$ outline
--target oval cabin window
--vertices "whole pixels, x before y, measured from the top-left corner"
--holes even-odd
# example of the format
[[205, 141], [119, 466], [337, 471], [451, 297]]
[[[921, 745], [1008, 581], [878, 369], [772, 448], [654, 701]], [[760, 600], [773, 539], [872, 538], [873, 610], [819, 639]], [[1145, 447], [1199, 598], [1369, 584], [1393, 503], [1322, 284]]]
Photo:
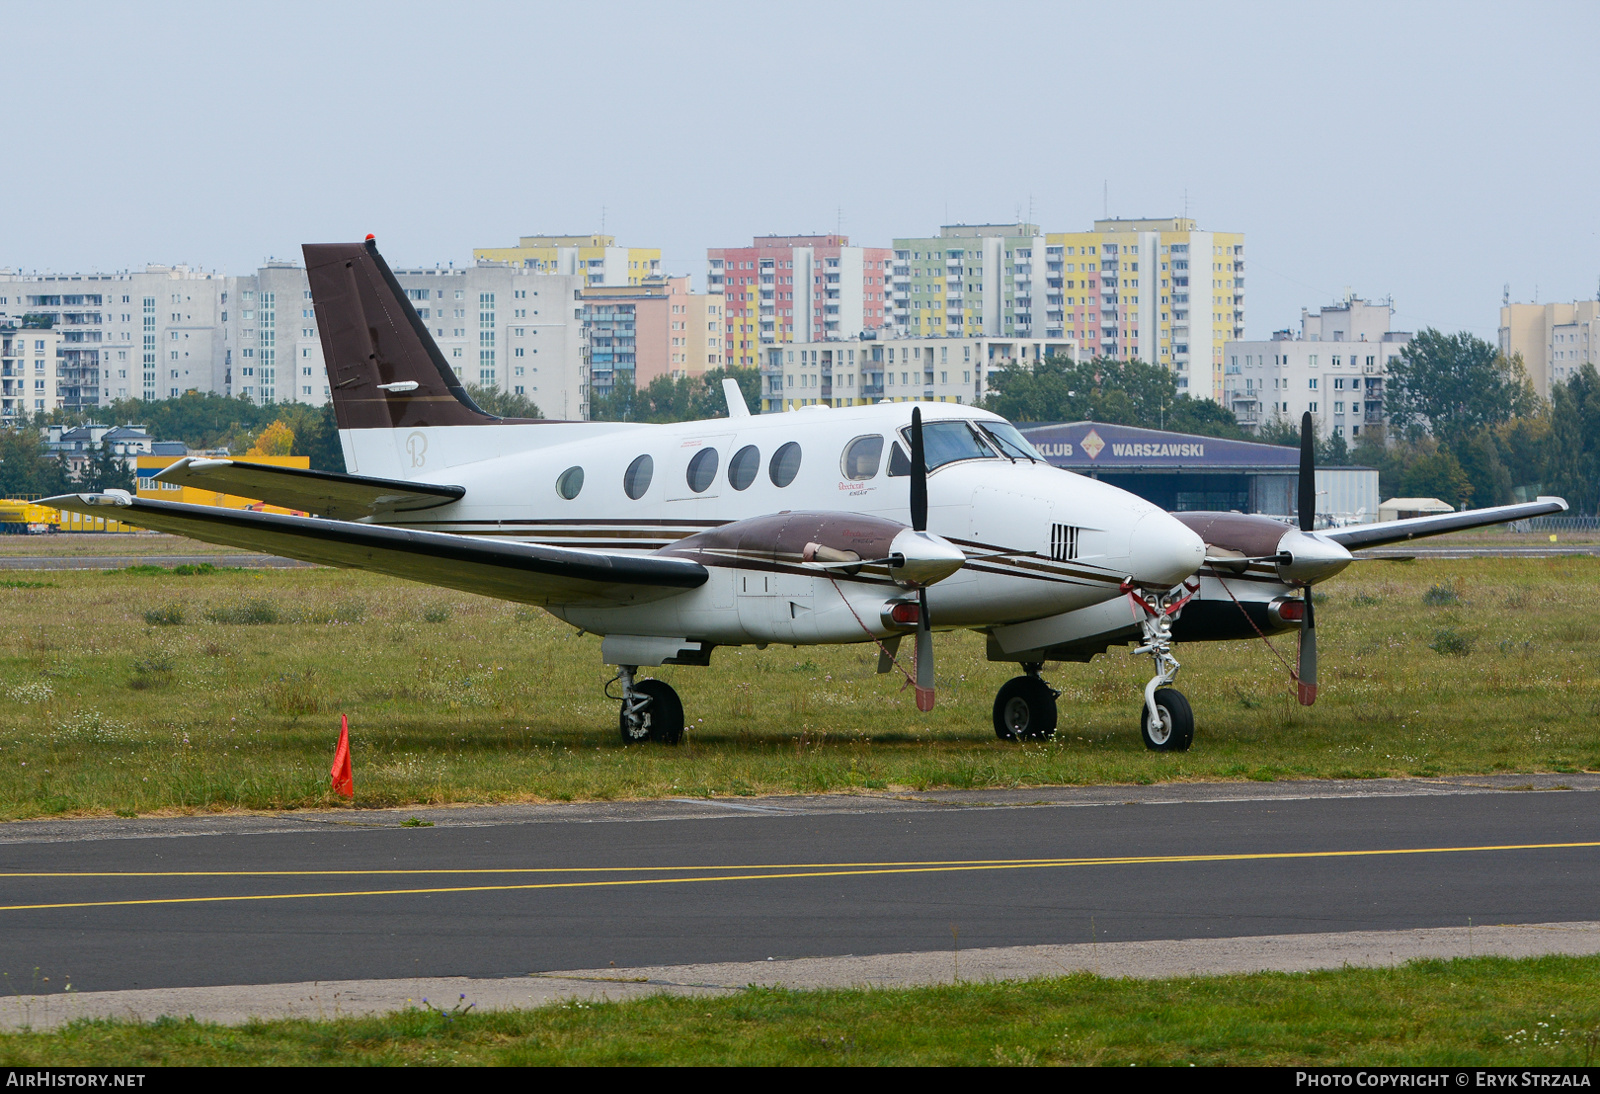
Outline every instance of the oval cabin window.
[[730, 462], [728, 473], [729, 482], [735, 490], [741, 491], [747, 489], [753, 482], [759, 470], [760, 454], [757, 446], [749, 445], [742, 448], [735, 454]]
[[556, 487], [559, 496], [566, 500], [575, 499], [581, 491], [584, 481], [584, 470], [579, 466], [573, 466], [562, 473], [557, 482]]
[[702, 493], [711, 486], [714, 481], [719, 462], [717, 451], [713, 448], [706, 448], [696, 453], [689, 463], [686, 475], [687, 484], [693, 492]]
[[643, 496], [650, 486], [653, 473], [653, 459], [648, 454], [637, 457], [629, 466], [624, 476], [624, 491], [630, 499], [637, 500]]
[[852, 481], [862, 481], [874, 478], [879, 470], [884, 443], [884, 438], [879, 435], [871, 435], [856, 438], [847, 445], [841, 460], [841, 469], [844, 479]]
[[801, 449], [797, 442], [788, 442], [781, 446], [773, 455], [769, 464], [769, 477], [774, 485], [781, 488], [789, 486], [797, 475], [801, 461]]

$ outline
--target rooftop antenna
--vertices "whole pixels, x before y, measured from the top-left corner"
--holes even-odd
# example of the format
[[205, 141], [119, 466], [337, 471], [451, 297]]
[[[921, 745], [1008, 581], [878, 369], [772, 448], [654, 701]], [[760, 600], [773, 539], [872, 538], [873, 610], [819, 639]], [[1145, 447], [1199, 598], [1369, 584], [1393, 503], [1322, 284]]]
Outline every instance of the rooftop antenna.
[[602, 205], [601, 232], [601, 236], [605, 234], [606, 211], [606, 206]]
[[1103, 219], [1109, 219], [1109, 187], [1108, 180], [1103, 180]]
[[1031, 225], [1033, 222], [1033, 196], [1030, 192], [1028, 206], [1028, 218], [1027, 223]]
[[1502, 306], [1509, 306], [1510, 302], [1510, 298], [1509, 283], [1505, 283], [1503, 287]]
[[1184, 219], [1189, 219], [1189, 196], [1186, 187], [1184, 193]]

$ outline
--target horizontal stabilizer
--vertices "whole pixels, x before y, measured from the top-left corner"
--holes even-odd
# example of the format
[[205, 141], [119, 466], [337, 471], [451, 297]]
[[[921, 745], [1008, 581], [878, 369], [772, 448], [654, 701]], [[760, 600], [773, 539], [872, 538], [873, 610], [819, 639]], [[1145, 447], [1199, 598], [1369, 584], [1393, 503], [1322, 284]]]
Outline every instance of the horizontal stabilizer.
[[468, 536], [136, 498], [118, 491], [100, 494], [74, 494], [48, 498], [40, 504], [63, 510], [113, 518], [136, 526], [332, 566], [365, 570], [471, 593], [540, 606], [588, 603], [624, 604], [661, 599], [704, 584], [709, 573], [690, 559], [624, 555], [523, 543], [492, 541]]
[[384, 513], [417, 511], [444, 505], [464, 497], [464, 487], [401, 481], [324, 471], [252, 463], [245, 460], [185, 457], [156, 474], [158, 481], [252, 499], [337, 520], [351, 520]]
[[1541, 497], [1534, 502], [1517, 504], [1326, 530], [1318, 533], [1323, 538], [1334, 541], [1351, 550], [1384, 545], [1464, 530], [1565, 512], [1569, 507], [1563, 499], [1552, 497]]

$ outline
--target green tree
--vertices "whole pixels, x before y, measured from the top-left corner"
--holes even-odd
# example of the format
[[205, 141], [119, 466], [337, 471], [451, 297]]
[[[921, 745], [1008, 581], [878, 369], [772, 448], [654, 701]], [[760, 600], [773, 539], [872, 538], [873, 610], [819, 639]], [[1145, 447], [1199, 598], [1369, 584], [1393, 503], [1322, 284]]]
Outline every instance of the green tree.
[[760, 407], [760, 372], [756, 369], [710, 369], [701, 376], [674, 378], [665, 374], [655, 377], [641, 390], [634, 387], [631, 381], [619, 383], [611, 393], [591, 400], [590, 417], [594, 420], [666, 423], [727, 417], [727, 402], [721, 385], [724, 378], [734, 378], [739, 385], [747, 407], [756, 410]]
[[278, 404], [279, 418], [291, 428], [294, 436], [291, 454], [309, 457], [311, 467], [319, 470], [346, 471], [342, 447], [338, 434], [335, 412], [332, 405], [314, 406], [303, 404]]
[[1440, 444], [1434, 438], [1425, 436], [1418, 439], [1402, 442], [1395, 467], [1393, 496], [1438, 498], [1460, 508], [1469, 504], [1475, 491], [1471, 480], [1450, 448]]
[[1576, 513], [1593, 514], [1600, 510], [1600, 375], [1593, 364], [1586, 363], [1569, 381], [1553, 386], [1546, 463], [1546, 485], [1549, 491], [1566, 499]]
[[469, 396], [483, 411], [502, 418], [542, 419], [544, 416], [537, 405], [525, 395], [507, 392], [497, 387], [493, 388], [469, 384], [466, 389]]
[[123, 462], [128, 458], [115, 455], [108, 443], [102, 441], [79, 476], [75, 488], [85, 492], [102, 492], [108, 489], [120, 489], [132, 492], [136, 489], [134, 472]]
[[50, 456], [38, 429], [30, 427], [0, 428], [0, 496], [52, 495], [68, 492], [70, 485], [60, 461]]
[[1011, 420], [1024, 422], [1088, 420], [1241, 439], [1247, 436], [1230, 411], [1208, 400], [1196, 400], [1178, 391], [1175, 378], [1168, 369], [1138, 361], [1101, 358], [1080, 362], [1054, 357], [1029, 364], [1018, 363], [988, 373], [989, 392], [983, 406]]
[[1431, 328], [1419, 332], [1390, 363], [1385, 402], [1391, 424], [1414, 437], [1425, 431], [1454, 447], [1481, 429], [1496, 426], [1512, 418], [1537, 412], [1538, 398], [1525, 374], [1520, 357], [1505, 358], [1493, 345], [1467, 332], [1449, 335]]

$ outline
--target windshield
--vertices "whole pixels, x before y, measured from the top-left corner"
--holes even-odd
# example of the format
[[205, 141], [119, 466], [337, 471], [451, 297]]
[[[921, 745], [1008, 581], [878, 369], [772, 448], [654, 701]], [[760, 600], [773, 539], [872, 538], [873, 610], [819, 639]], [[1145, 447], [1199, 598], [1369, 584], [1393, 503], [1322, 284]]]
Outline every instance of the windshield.
[[1043, 462], [1042, 458], [1016, 428], [1008, 422], [993, 422], [985, 421], [978, 423], [979, 427], [1003, 454], [1016, 458], [1023, 458], [1032, 461]]
[[[930, 471], [944, 464], [960, 460], [979, 458], [997, 458], [995, 452], [977, 436], [965, 421], [924, 422], [922, 433], [926, 465]], [[901, 431], [909, 443], [909, 429]]]

